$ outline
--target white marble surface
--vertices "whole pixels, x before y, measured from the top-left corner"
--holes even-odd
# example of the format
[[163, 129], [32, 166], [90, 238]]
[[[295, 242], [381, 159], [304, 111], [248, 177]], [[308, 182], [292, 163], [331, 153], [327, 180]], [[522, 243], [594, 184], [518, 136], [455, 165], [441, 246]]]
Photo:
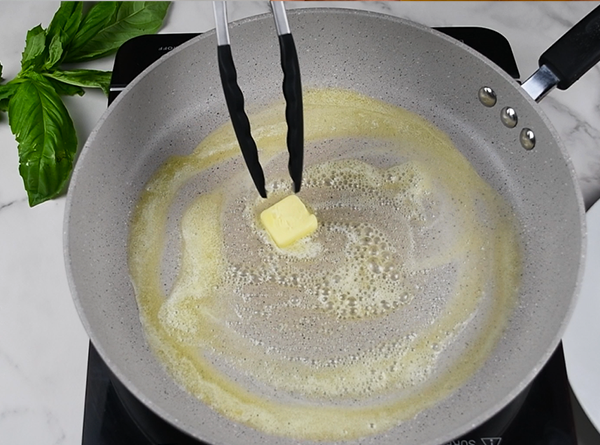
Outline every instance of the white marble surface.
[[[21, 444], [79, 444], [81, 439], [88, 341], [71, 301], [63, 264], [62, 226], [65, 197], [29, 209], [19, 174], [16, 144], [3, 114], [0, 123], [0, 443]], [[536, 68], [538, 55], [570, 26], [596, 6], [599, 2], [495, 2], [438, 3], [398, 2], [321, 2], [308, 4], [299, 2], [288, 7], [323, 6], [342, 6], [386, 12], [433, 26], [474, 25], [490, 27], [503, 33], [512, 45], [521, 74], [525, 78]], [[572, 157], [587, 205], [591, 205], [600, 195], [600, 68], [596, 67], [567, 92], [555, 91], [541, 104], [564, 141]], [[4, 77], [10, 79], [17, 73], [26, 31], [40, 23], [46, 27], [59, 4], [55, 2], [0, 2], [0, 61], [4, 67]], [[176, 2], [172, 6], [166, 25], [161, 32], [201, 32], [214, 27], [210, 2]], [[75, 123], [81, 145], [105, 109], [106, 98], [94, 91], [81, 98], [68, 98], [66, 102]], [[269, 10], [266, 2], [231, 2], [229, 18], [233, 20]], [[113, 57], [87, 65], [97, 69], [111, 69]]]

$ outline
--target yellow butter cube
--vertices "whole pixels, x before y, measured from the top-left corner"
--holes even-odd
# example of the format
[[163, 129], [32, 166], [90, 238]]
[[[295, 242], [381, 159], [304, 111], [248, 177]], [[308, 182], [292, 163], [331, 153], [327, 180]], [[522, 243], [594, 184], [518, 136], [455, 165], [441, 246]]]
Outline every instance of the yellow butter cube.
[[295, 195], [290, 195], [272, 206], [263, 211], [260, 215], [260, 219], [264, 227], [278, 247], [283, 248], [288, 246], [300, 239], [313, 233], [317, 228], [317, 220], [315, 215], [309, 212], [302, 201]]

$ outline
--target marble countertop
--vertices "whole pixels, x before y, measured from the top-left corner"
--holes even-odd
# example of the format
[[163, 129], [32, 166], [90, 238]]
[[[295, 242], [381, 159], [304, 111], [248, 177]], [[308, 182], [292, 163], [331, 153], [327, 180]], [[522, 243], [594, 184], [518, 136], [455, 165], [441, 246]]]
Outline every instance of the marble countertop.
[[[64, 196], [30, 209], [18, 170], [17, 146], [4, 113], [0, 118], [0, 442], [12, 444], [77, 444], [81, 442], [88, 340], [74, 307], [67, 284], [62, 247]], [[468, 25], [489, 27], [502, 33], [511, 43], [523, 79], [535, 70], [539, 54], [579, 19], [596, 6], [599, 2], [439, 2], [434, 5], [424, 2], [299, 2], [287, 4], [289, 8], [302, 7], [341, 6], [389, 13], [432, 26]], [[600, 67], [595, 67], [568, 91], [555, 91], [542, 102], [542, 107], [562, 138], [572, 158], [587, 207], [600, 198]], [[0, 61], [4, 67], [3, 78], [10, 79], [18, 73], [26, 31], [39, 24], [46, 27], [58, 6], [58, 2], [0, 2]], [[162, 32], [203, 32], [214, 27], [211, 2], [174, 2]], [[106, 108], [106, 98], [96, 91], [90, 91], [84, 97], [66, 98], [65, 102], [73, 118], [81, 146]], [[229, 15], [232, 20], [268, 11], [268, 2], [230, 2]], [[86, 65], [90, 68], [111, 70], [114, 56]]]

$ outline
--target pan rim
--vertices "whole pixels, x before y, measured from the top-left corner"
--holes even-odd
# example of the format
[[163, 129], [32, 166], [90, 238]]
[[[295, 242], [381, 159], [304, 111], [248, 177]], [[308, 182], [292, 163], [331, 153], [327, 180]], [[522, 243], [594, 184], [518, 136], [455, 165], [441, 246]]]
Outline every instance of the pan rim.
[[[96, 337], [84, 309], [75, 285], [72, 266], [69, 253], [71, 249], [68, 233], [73, 205], [73, 194], [72, 189], [76, 187], [82, 174], [79, 166], [83, 164], [79, 162], [73, 172], [67, 195], [63, 225], [63, 250], [68, 283], [79, 317], [90, 339], [109, 368], [134, 396], [168, 422], [178, 427], [179, 420], [146, 396], [118, 365], [110, 359], [109, 355]], [[580, 288], [585, 254], [585, 213], [581, 189], [576, 185], [575, 190], [578, 202], [579, 216], [581, 223], [581, 254], [576, 287], [569, 306], [569, 310], [549, 348], [524, 380], [503, 398], [494, 404], [494, 408], [483, 412], [468, 425], [460, 427], [449, 433], [443, 438], [447, 441], [460, 436], [486, 421], [512, 400], [528, 386], [548, 360], [558, 345], [573, 311]], [[302, 8], [288, 11], [289, 15], [335, 13], [374, 17], [410, 26], [429, 32], [462, 48], [504, 76], [511, 83], [515, 82], [494, 64], [480, 54], [463, 44], [422, 24], [390, 15], [360, 10], [341, 8]], [[155, 68], [180, 52], [200, 41], [212, 38], [215, 31], [211, 30], [190, 40], [167, 54], [144, 70], [135, 80], [131, 82], [104, 113], [92, 131], [81, 152], [79, 160], [84, 159], [101, 127], [121, 101], [127, 97], [127, 93], [132, 90]], [[575, 173], [571, 158], [550, 121], [539, 106], [516, 84], [515, 87], [542, 119], [553, 136], [567, 164], [573, 183], [577, 185]], [[266, 13], [245, 18], [231, 23], [232, 27], [264, 19], [270, 15]], [[440, 441], [436, 440], [428, 443], [432, 445]]]

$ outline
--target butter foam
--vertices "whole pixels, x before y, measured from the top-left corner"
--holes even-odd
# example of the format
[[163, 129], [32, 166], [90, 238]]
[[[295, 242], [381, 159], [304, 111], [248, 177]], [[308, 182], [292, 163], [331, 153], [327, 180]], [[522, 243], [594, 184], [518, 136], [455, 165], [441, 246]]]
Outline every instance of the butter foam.
[[[461, 386], [480, 368], [498, 341], [515, 303], [521, 264], [516, 225], [509, 205], [480, 177], [443, 132], [413, 113], [348, 91], [318, 90], [304, 94], [306, 157], [301, 198], [320, 221], [318, 230], [289, 249], [276, 248], [257, 220], [260, 212], [290, 193], [282, 103], [250, 118], [267, 179], [268, 200], [259, 198], [242, 163], [231, 125], [225, 125], [208, 136], [190, 156], [169, 159], [154, 175], [141, 196], [132, 219], [129, 246], [129, 264], [141, 318], [151, 348], [179, 384], [221, 414], [265, 432], [299, 439], [322, 440], [353, 439], [386, 431], [440, 401]], [[217, 178], [185, 205], [181, 215], [172, 215], [186, 188], [208, 171]], [[165, 278], [165, 261], [176, 263]], [[174, 217], [179, 223], [168, 229]]]

